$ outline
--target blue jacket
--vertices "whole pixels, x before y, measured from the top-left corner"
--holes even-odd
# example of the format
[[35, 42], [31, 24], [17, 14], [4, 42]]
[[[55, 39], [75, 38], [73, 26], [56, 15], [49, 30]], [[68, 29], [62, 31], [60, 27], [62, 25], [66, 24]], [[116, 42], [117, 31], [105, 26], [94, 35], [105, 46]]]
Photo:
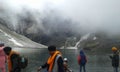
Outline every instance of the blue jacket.
[[83, 51], [82, 49], [80, 52], [79, 58], [78, 56], [78, 61], [80, 65], [85, 65], [87, 61], [86, 56]]

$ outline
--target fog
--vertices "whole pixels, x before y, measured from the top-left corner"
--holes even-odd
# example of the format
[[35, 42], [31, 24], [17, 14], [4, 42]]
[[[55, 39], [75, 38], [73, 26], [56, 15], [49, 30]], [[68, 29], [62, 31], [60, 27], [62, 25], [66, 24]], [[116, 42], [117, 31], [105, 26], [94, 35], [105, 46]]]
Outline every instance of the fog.
[[[18, 16], [22, 17], [23, 19], [25, 18], [29, 18], [28, 15], [32, 15], [30, 16], [34, 22], [33, 23], [34, 25], [28, 30], [34, 31], [32, 32], [37, 32], [37, 28], [38, 29], [44, 30], [47, 34], [48, 33], [50, 29], [58, 29], [59, 27], [67, 29], [67, 27], [70, 27], [73, 31], [87, 33], [91, 32], [102, 31], [111, 34], [119, 34], [120, 32], [120, 1], [118, 0], [0, 0], [0, 18], [4, 18], [10, 25], [13, 25], [14, 29], [18, 29], [16, 28], [22, 23], [19, 23]], [[46, 29], [42, 21], [44, 18], [48, 18], [46, 17], [50, 17], [49, 21], [54, 21], [50, 23], [51, 24], [47, 26], [48, 28], [48, 32]], [[60, 17], [58, 19], [66, 20], [72, 22], [68, 24], [67, 23], [65, 24], [58, 23], [57, 24], [56, 17]]]

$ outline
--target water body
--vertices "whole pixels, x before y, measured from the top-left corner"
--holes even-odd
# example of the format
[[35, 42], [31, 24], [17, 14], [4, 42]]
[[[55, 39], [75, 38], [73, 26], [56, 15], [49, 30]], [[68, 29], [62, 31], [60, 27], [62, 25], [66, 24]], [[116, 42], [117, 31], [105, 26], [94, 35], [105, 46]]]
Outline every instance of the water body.
[[[32, 48], [34, 49], [26, 48], [15, 48], [13, 49], [19, 52], [23, 55], [29, 58], [29, 63], [27, 68], [21, 71], [24, 72], [37, 72], [37, 68], [41, 65], [45, 63], [47, 60], [47, 59], [49, 56], [48, 50], [45, 48], [37, 49], [39, 48]], [[100, 54], [102, 55], [88, 54], [86, 52], [88, 61], [86, 65], [86, 71], [89, 72], [113, 72], [113, 69], [111, 65], [111, 61], [108, 54], [102, 54], [104, 55]], [[77, 62], [77, 55], [76, 50], [72, 49], [63, 49], [59, 50], [63, 53], [63, 57], [67, 57], [69, 62], [68, 63], [70, 68], [75, 72], [79, 72], [79, 66]], [[42, 70], [40, 71], [43, 72], [44, 72], [45, 69], [44, 69]]]

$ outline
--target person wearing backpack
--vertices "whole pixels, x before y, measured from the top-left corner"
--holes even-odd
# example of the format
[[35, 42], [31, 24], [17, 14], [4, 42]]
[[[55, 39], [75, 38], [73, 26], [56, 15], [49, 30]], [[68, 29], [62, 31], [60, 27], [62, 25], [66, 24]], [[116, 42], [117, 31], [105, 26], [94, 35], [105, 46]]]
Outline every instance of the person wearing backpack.
[[7, 60], [8, 64], [8, 71], [11, 72], [21, 72], [21, 68], [20, 68], [18, 60], [19, 58], [19, 52], [18, 54], [15, 50], [14, 52], [11, 47], [6, 47], [3, 49], [6, 55], [7, 55], [7, 58], [8, 62]]
[[86, 56], [83, 50], [80, 50], [80, 55], [79, 53], [77, 60], [78, 58], [78, 63], [80, 66], [80, 72], [82, 72], [82, 68], [84, 71], [85, 72], [86, 72], [85, 66], [87, 62]]

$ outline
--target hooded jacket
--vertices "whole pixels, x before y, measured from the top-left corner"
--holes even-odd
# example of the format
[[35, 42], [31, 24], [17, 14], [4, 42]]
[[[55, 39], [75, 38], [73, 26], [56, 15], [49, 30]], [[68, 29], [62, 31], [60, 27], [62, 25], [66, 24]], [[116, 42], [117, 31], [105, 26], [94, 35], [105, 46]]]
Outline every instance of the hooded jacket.
[[79, 55], [78, 58], [78, 64], [79, 64], [82, 65], [80, 64], [85, 65], [87, 61], [86, 56], [82, 50], [81, 50]]

